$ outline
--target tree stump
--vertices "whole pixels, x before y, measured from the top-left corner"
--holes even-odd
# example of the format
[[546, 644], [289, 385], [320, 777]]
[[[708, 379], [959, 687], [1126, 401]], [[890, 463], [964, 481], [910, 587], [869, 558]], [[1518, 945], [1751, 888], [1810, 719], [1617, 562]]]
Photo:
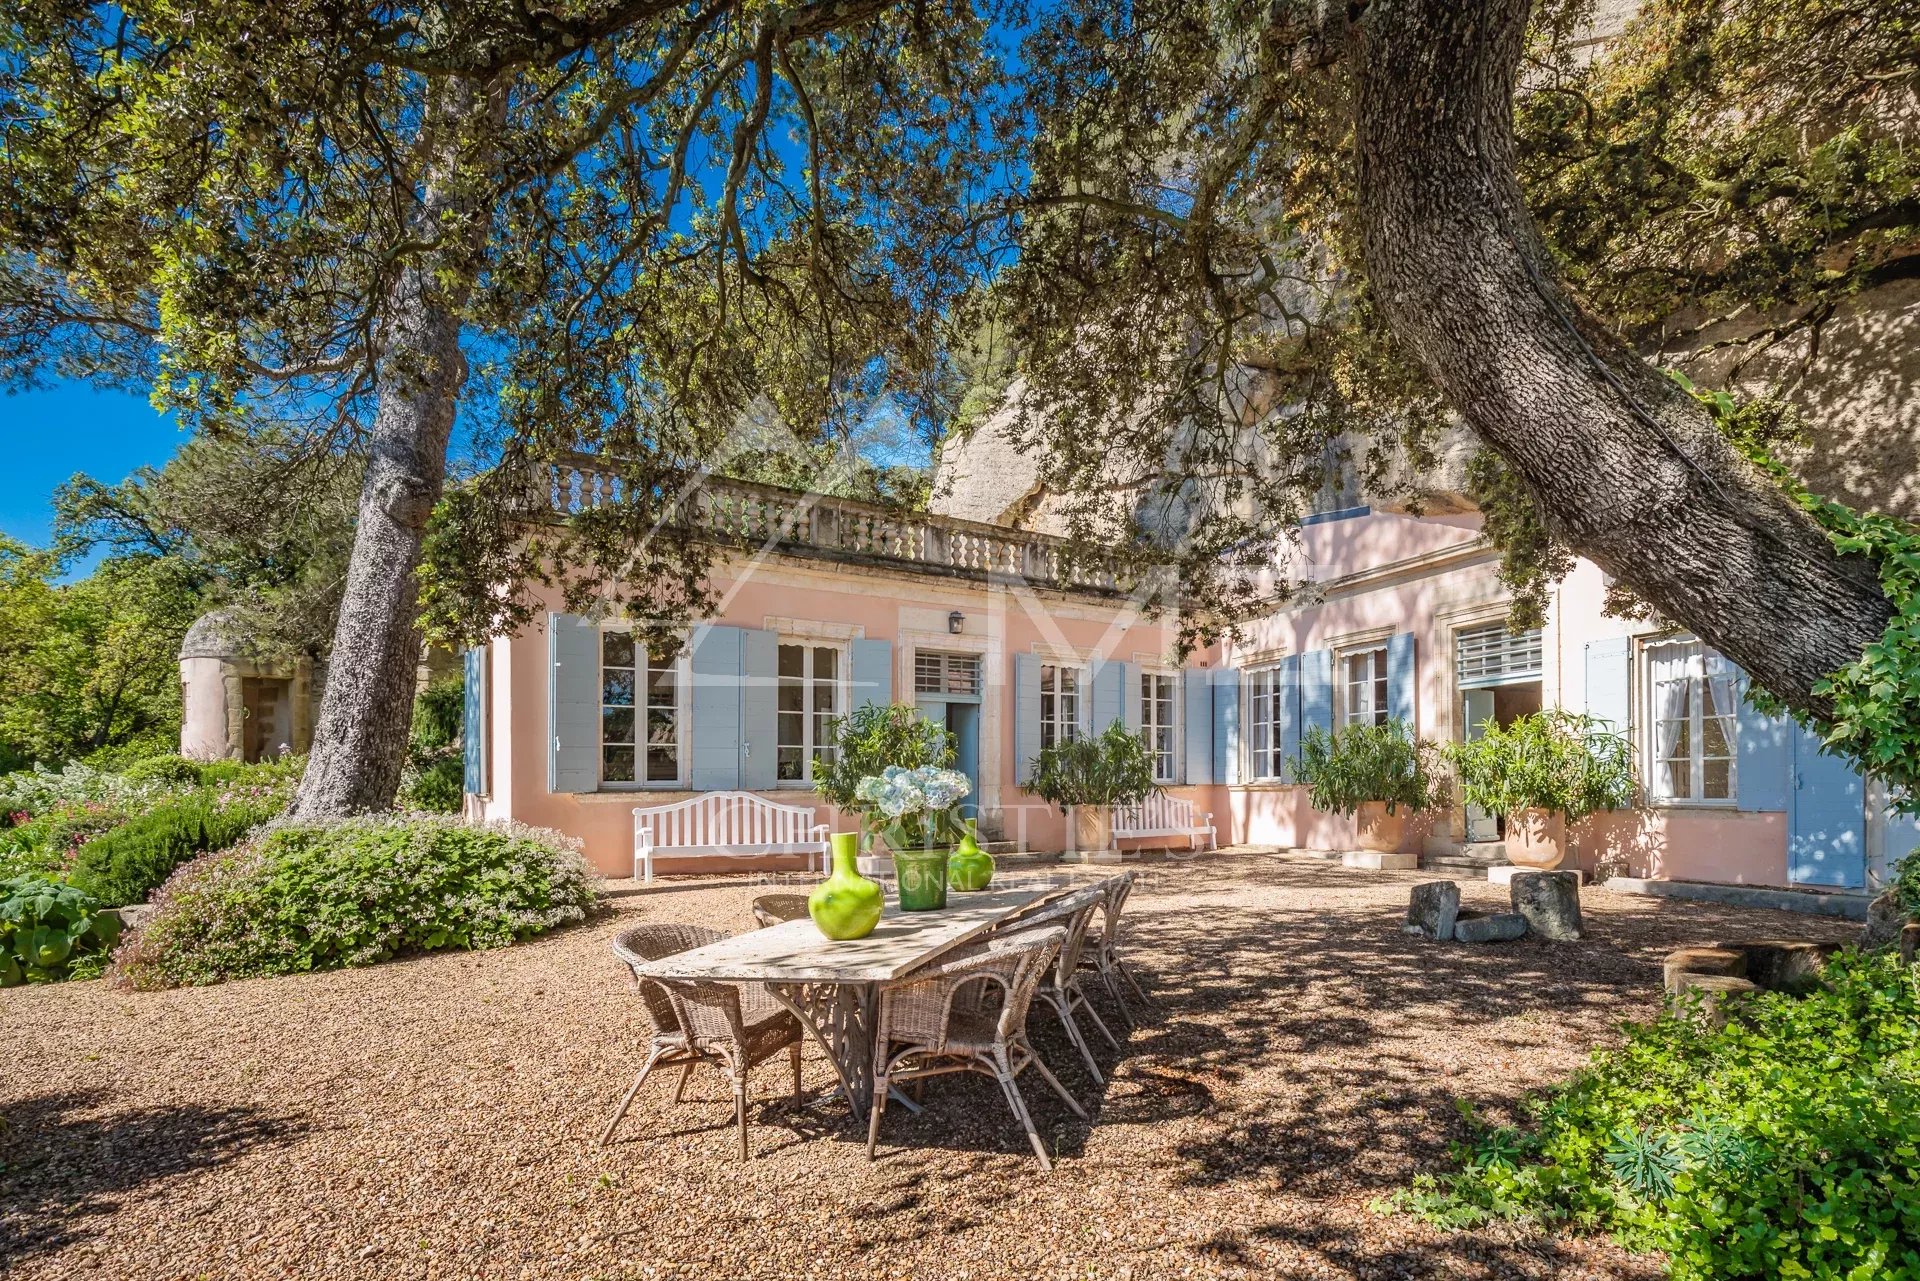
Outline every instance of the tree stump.
[[1529, 928], [1540, 936], [1553, 941], [1576, 941], [1585, 936], [1579, 897], [1580, 881], [1578, 873], [1570, 871], [1517, 872], [1510, 880], [1510, 898], [1514, 912], [1524, 917]]

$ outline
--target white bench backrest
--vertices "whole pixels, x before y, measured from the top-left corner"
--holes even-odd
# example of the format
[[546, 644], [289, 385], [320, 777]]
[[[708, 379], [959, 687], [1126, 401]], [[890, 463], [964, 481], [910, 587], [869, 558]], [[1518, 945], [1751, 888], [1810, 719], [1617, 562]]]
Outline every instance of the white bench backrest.
[[1136, 806], [1115, 806], [1114, 827], [1121, 830], [1142, 829], [1190, 828], [1198, 825], [1193, 803], [1162, 793], [1155, 793]]
[[816, 823], [813, 808], [780, 804], [746, 792], [714, 792], [672, 804], [635, 809], [636, 829], [650, 828], [651, 844], [654, 848], [788, 844], [807, 842]]

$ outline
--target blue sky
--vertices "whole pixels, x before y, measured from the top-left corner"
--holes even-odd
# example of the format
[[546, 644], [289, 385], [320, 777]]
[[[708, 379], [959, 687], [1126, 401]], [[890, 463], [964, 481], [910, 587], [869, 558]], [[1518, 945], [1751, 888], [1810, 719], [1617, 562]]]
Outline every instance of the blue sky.
[[4, 445], [4, 467], [0, 469], [0, 532], [32, 545], [44, 545], [51, 532], [50, 496], [55, 486], [80, 471], [112, 484], [142, 464], [161, 465], [177, 449], [183, 438], [171, 419], [157, 415], [142, 394], [93, 389], [83, 383], [61, 382], [43, 390], [0, 395], [0, 445]]

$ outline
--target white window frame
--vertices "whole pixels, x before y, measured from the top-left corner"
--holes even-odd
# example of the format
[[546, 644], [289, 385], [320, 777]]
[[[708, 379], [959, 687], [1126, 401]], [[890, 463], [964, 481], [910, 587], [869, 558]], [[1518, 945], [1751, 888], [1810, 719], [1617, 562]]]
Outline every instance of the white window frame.
[[1283, 720], [1281, 712], [1283, 666], [1278, 664], [1247, 669], [1243, 677], [1245, 720], [1243, 738], [1246, 745], [1246, 778], [1253, 782], [1277, 782], [1284, 780], [1286, 767], [1282, 737]]
[[[1140, 703], [1140, 732], [1154, 761], [1155, 781], [1161, 784], [1175, 784], [1179, 779], [1182, 757], [1182, 735], [1181, 682], [1179, 673], [1163, 669], [1147, 669], [1140, 673], [1138, 687], [1133, 693]], [[1160, 682], [1166, 682], [1167, 695], [1164, 705], [1168, 721], [1163, 725], [1149, 712], [1161, 706], [1155, 687]], [[1164, 731], [1168, 745], [1164, 757], [1165, 769], [1162, 773], [1162, 755], [1156, 744], [1156, 736]]]
[[[986, 680], [984, 655], [978, 652], [942, 649], [927, 647], [914, 650], [911, 663], [912, 691], [915, 698], [922, 697], [965, 701], [983, 698]], [[971, 664], [973, 671], [973, 689], [958, 693], [950, 688], [949, 678], [957, 663]], [[940, 681], [937, 689], [920, 689], [921, 663], [926, 660], [938, 660]]]
[[[1385, 724], [1391, 717], [1391, 695], [1387, 644], [1357, 645], [1334, 653], [1336, 724], [1342, 728], [1360, 724]], [[1370, 658], [1370, 672], [1363, 682], [1355, 683], [1348, 673], [1349, 662], [1361, 658]], [[1365, 695], [1356, 701], [1356, 685]]]
[[[814, 650], [835, 651], [836, 676], [832, 680], [835, 708], [826, 715], [827, 722], [846, 714], [851, 699], [850, 644], [811, 636], [781, 635], [777, 640], [775, 658], [775, 787], [799, 789], [812, 787], [814, 756], [833, 745], [816, 742], [816, 730], [825, 728], [816, 724], [820, 714], [813, 709], [811, 695], [821, 679], [813, 673]], [[803, 693], [802, 726], [803, 732], [801, 774], [799, 779], [783, 779], [778, 776], [781, 748], [792, 746], [781, 739], [779, 693], [789, 679], [800, 679]], [[804, 676], [798, 678], [780, 676], [779, 649], [789, 646], [798, 647], [803, 651]]]
[[[655, 669], [650, 665], [631, 668], [635, 673], [634, 722], [635, 779], [611, 780], [606, 777], [606, 753], [609, 745], [605, 737], [606, 712], [622, 705], [606, 703], [606, 637], [610, 634], [628, 634], [634, 645], [637, 658], [642, 651], [652, 656], [645, 640], [624, 627], [602, 626], [596, 668], [600, 715], [596, 719], [596, 773], [599, 788], [610, 791], [681, 790], [687, 786], [689, 760], [690, 682], [690, 656], [684, 647], [672, 658], [671, 669], [674, 673], [675, 777], [670, 780], [645, 779], [646, 763], [642, 730], [647, 709], [646, 696], [649, 686], [644, 674]], [[611, 746], [628, 746], [628, 743], [615, 743]]]
[[[1649, 805], [1665, 808], [1736, 809], [1739, 795], [1738, 718], [1740, 699], [1736, 690], [1729, 711], [1715, 715], [1724, 722], [1725, 755], [1712, 757], [1727, 763], [1727, 797], [1704, 797], [1707, 755], [1704, 751], [1705, 693], [1713, 663], [1731, 665], [1688, 632], [1648, 638], [1640, 644], [1637, 659], [1639, 694], [1635, 701], [1641, 727], [1637, 737], [1646, 781], [1645, 794]], [[1662, 686], [1655, 678], [1656, 651], [1669, 648], [1691, 648], [1694, 652], [1686, 658], [1689, 670], [1683, 678], [1690, 686], [1687, 698], [1688, 783], [1686, 796], [1666, 793], [1668, 774], [1658, 746], [1661, 722], [1674, 719], [1661, 716]]]
[[[1090, 692], [1087, 668], [1078, 664], [1057, 662], [1042, 662], [1039, 666], [1039, 687], [1037, 708], [1040, 749], [1045, 750], [1056, 743], [1076, 741], [1084, 735], [1083, 715]], [[1061, 717], [1061, 702], [1067, 695], [1061, 691], [1060, 675], [1069, 672], [1074, 676], [1071, 716]], [[1051, 675], [1054, 689], [1048, 688]], [[1053, 708], [1049, 714], [1049, 700]]]

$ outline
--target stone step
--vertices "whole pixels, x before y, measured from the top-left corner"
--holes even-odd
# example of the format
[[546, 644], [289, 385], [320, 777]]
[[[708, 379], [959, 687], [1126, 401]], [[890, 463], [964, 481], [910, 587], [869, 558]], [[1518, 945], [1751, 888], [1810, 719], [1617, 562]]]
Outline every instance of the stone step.
[[1420, 857], [1419, 866], [1421, 870], [1464, 875], [1471, 879], [1484, 879], [1490, 867], [1499, 865], [1486, 863], [1474, 858], [1463, 857], [1458, 855], [1437, 855], [1427, 854]]

